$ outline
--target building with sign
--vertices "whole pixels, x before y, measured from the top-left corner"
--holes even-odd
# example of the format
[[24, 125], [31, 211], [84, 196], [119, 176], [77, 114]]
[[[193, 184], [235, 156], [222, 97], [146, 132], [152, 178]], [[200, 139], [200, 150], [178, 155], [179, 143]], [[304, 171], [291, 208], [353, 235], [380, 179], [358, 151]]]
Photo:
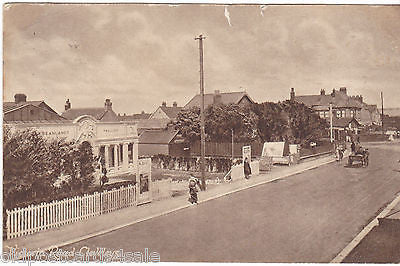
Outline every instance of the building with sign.
[[[137, 123], [126, 121], [122, 122], [112, 118], [117, 117], [111, 108], [111, 101], [106, 99], [104, 108], [84, 108], [76, 110], [72, 113], [67, 101], [66, 108], [68, 113], [69, 110], [70, 119], [65, 118], [58, 115], [53, 119], [43, 120], [12, 120], [4, 121], [4, 125], [9, 127], [14, 130], [18, 130], [33, 129], [39, 132], [47, 138], [58, 138], [72, 141], [83, 142], [89, 142], [93, 148], [94, 155], [104, 158], [109, 177], [123, 174], [132, 173], [136, 173], [138, 162], [138, 140]], [[84, 114], [84, 111], [90, 110], [89, 114]], [[80, 116], [74, 117], [78, 112]]]

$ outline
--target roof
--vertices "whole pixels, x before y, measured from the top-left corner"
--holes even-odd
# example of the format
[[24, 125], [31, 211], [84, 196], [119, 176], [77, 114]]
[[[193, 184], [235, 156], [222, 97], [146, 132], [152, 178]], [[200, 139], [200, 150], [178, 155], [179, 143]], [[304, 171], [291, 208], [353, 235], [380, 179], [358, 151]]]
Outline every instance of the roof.
[[107, 110], [104, 108], [72, 108], [62, 113], [62, 116], [70, 120], [73, 120], [78, 117], [84, 115], [90, 115], [97, 119], [105, 122], [118, 121], [120, 120], [113, 110]]
[[3, 102], [3, 113], [7, 113], [24, 106], [30, 105], [43, 108], [56, 114], [58, 114], [42, 100], [40, 101], [26, 101], [18, 103], [12, 102]]
[[351, 97], [344, 93], [339, 91], [335, 91], [335, 96], [330, 95], [332, 94], [322, 95], [309, 95], [295, 96], [294, 100], [298, 102], [304, 103], [305, 105], [310, 107], [319, 106], [329, 106], [330, 102], [335, 107], [358, 108], [362, 108], [363, 104], [359, 101]]
[[396, 116], [400, 116], [400, 108], [384, 108], [384, 115], [388, 115], [392, 117]]
[[[231, 104], [238, 104], [243, 97], [247, 97], [251, 102], [254, 102], [245, 91], [241, 91], [243, 92], [236, 92], [220, 93], [221, 99], [221, 103], [226, 105]], [[200, 106], [201, 100], [201, 98], [199, 94], [198, 94], [192, 98], [185, 106], [184, 108], [190, 108], [194, 106]], [[204, 94], [204, 102], [205, 108], [206, 108], [214, 103], [214, 97], [215, 93], [207, 93], [209, 94]]]
[[161, 110], [171, 119], [172, 119], [176, 118], [178, 113], [184, 108], [182, 107], [174, 107], [160, 106]]
[[174, 130], [146, 130], [140, 135], [139, 140], [139, 144], [169, 144], [174, 138], [178, 133], [180, 131]]
[[147, 119], [145, 120], [139, 120], [137, 121], [138, 129], [140, 128], [143, 129], [163, 129], [167, 127], [167, 124], [171, 121], [168, 119]]
[[354, 118], [338, 118], [334, 116], [332, 118], [332, 123], [333, 127], [338, 127], [347, 128], [350, 123], [354, 122], [358, 125], [356, 126], [360, 126], [360, 123]]
[[149, 113], [138, 113], [140, 114], [124, 115], [118, 115], [119, 119], [122, 121], [133, 121], [147, 119], [152, 115]]

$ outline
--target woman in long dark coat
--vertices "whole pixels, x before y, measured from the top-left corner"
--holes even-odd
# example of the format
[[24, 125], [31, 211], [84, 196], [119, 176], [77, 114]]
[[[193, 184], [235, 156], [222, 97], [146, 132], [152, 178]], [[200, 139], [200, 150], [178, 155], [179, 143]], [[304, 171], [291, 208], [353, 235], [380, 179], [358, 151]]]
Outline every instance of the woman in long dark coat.
[[246, 179], [249, 179], [249, 177], [251, 174], [251, 168], [247, 157], [246, 156], [244, 163], [244, 174]]

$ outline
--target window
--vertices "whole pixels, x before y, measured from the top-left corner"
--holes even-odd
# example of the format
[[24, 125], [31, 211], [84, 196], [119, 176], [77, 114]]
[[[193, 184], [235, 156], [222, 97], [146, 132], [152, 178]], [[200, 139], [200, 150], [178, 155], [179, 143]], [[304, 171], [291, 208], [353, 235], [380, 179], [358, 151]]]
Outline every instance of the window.
[[336, 116], [337, 118], [341, 118], [345, 117], [345, 110], [337, 110], [336, 112]]
[[323, 111], [319, 112], [320, 119], [321, 118], [325, 118], [325, 112], [321, 112]]

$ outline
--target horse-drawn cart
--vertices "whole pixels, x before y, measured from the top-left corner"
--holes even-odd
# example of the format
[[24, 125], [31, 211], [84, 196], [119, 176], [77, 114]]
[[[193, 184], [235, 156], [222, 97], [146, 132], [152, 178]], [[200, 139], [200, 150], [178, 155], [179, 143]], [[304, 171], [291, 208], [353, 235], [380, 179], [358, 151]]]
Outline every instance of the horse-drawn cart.
[[348, 160], [348, 165], [351, 166], [355, 163], [361, 164], [363, 166], [368, 166], [369, 162], [369, 154], [368, 149], [365, 149], [361, 151], [354, 154], [350, 154]]

